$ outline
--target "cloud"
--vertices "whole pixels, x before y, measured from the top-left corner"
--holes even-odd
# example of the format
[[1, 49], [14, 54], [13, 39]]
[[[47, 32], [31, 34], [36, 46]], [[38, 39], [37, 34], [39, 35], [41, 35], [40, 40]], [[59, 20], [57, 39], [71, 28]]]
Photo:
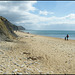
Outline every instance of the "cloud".
[[[71, 14], [68, 15], [63, 17], [58, 17], [54, 16], [50, 17], [44, 17], [37, 15], [29, 13], [29, 15], [27, 15], [28, 20], [23, 20], [18, 22], [20, 23], [17, 24], [22, 24], [26, 26], [24, 27], [27, 27], [29, 29], [49, 29], [53, 28], [56, 29], [54, 28], [59, 29], [65, 29], [70, 27], [71, 28], [73, 29], [74, 28], [73, 25], [74, 27], [75, 21], [75, 20], [71, 20], [71, 18], [75, 16], [71, 15], [73, 16], [70, 16]], [[72, 26], [72, 27], [71, 27], [71, 26]]]
[[40, 9], [39, 14], [43, 15], [54, 14], [54, 12], [42, 11]]
[[[20, 10], [25, 11], [23, 10], [27, 11], [31, 11], [29, 10], [33, 11], [37, 9], [36, 8], [32, 6], [37, 2], [35, 1], [2, 1], [4, 2], [1, 1], [0, 3], [1, 7], [0, 8], [3, 7], [4, 7], [8, 10], [10, 11], [13, 10], [18, 9], [15, 11], [19, 10], [18, 11]], [[10, 9], [9, 10], [9, 8], [10, 8]], [[1, 8], [1, 10], [2, 10], [2, 9]]]
[[75, 14], [71, 14], [73, 13], [70, 14], [66, 16], [65, 17], [65, 18], [70, 19], [75, 19]]
[[54, 14], [54, 12], [44, 11], [40, 11], [39, 14], [32, 13], [29, 11], [34, 11], [35, 12], [37, 10], [35, 6], [34, 8], [34, 4], [38, 3], [36, 2], [38, 1], [19, 1], [21, 2], [17, 1], [13, 2], [15, 1], [1, 1], [0, 4], [0, 15], [6, 18], [13, 23], [17, 25], [21, 25], [25, 27], [27, 29], [52, 29], [50, 28], [54, 29], [52, 28], [56, 29], [54, 28], [59, 29], [72, 28], [73, 29], [74, 28], [75, 20], [75, 14], [73, 13], [69, 14], [65, 16], [60, 17], [56, 16], [54, 16], [52, 15], [51, 17], [43, 16], [40, 15], [49, 15]]
[[46, 15], [48, 15], [48, 12], [46, 11], [40, 11], [39, 14]]
[[[17, 22], [24, 20], [28, 19], [26, 20], [28, 20], [29, 12], [31, 11], [35, 11], [36, 9], [36, 8], [32, 6], [38, 1], [1, 1], [0, 4], [0, 15], [4, 17], [5, 17], [12, 22], [16, 23]], [[27, 17], [27, 15], [28, 15], [28, 16]]]

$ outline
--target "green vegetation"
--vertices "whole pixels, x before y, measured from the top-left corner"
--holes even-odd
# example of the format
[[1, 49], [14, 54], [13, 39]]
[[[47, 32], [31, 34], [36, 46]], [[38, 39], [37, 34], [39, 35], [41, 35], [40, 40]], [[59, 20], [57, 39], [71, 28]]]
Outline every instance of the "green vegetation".
[[12, 39], [17, 37], [17, 36], [14, 32], [12, 26], [12, 24], [6, 19], [1, 16], [0, 17], [0, 39], [5, 39], [3, 40], [8, 39]]

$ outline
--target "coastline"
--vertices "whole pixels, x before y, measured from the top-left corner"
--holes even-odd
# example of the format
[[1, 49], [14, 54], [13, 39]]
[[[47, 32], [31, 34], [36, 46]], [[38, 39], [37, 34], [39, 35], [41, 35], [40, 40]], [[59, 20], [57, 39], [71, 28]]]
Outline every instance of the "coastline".
[[69, 37], [69, 40], [75, 40], [75, 35], [74, 34], [75, 32], [71, 30], [66, 30], [68, 31], [64, 30], [24, 30], [24, 32], [28, 32], [32, 34], [43, 36], [51, 37], [58, 38], [65, 39], [65, 38], [68, 33]]
[[[44, 36], [44, 35], [33, 34], [28, 32], [24, 32], [24, 31], [19, 31], [27, 34], [30, 34], [35, 36], [46, 37], [46, 38], [54, 38], [54, 39], [58, 39], [58, 40], [61, 39], [61, 40], [65, 40], [65, 37], [64, 38], [52, 37], [51, 36]], [[69, 39], [68, 41], [75, 41], [74, 39]], [[67, 40], [66, 41], [67, 41]]]
[[18, 32], [15, 32], [18, 36], [19, 37], [12, 42], [8, 42], [2, 41], [0, 44], [0, 57], [1, 55], [0, 64], [1, 64], [0, 67], [0, 73], [3, 74], [12, 74], [10, 73], [17, 74], [75, 74], [75, 62], [74, 64], [75, 60], [75, 40], [71, 40], [65, 41], [64, 39], [51, 37], [37, 35], [23, 32], [16, 31]]

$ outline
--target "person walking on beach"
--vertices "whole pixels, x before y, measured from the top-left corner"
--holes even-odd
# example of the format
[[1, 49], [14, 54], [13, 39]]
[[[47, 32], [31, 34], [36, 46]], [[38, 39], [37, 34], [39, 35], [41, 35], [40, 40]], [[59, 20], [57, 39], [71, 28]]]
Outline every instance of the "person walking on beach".
[[67, 37], [67, 41], [69, 37], [68, 33], [66, 37]]
[[66, 41], [66, 36], [65, 39]]

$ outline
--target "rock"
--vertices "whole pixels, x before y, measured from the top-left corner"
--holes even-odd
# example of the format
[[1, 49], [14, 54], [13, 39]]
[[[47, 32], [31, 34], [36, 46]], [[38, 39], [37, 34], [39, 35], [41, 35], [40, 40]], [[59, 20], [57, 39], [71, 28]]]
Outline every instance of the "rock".
[[14, 70], [15, 72], [19, 70], [17, 69]]
[[36, 68], [39, 73], [42, 72], [37, 68]]
[[25, 67], [23, 66], [25, 65], [21, 65], [21, 68]]
[[24, 63], [27, 63], [25, 60]]
[[0, 65], [3, 69], [0, 70], [2, 70], [6, 68], [2, 65]]
[[27, 54], [29, 55], [31, 54], [27, 52], [23, 52], [23, 54]]
[[27, 65], [29, 64], [25, 61], [24, 60], [25, 65]]
[[37, 60], [37, 58], [35, 57], [28, 57], [27, 59]]
[[34, 62], [37, 63], [39, 62]]
[[64, 62], [67, 63], [67, 61]]
[[15, 63], [14, 64], [14, 65], [19, 66], [19, 64]]
[[32, 69], [31, 68], [27, 68], [28, 71], [32, 71]]
[[21, 58], [18, 60], [23, 60]]
[[35, 62], [28, 64], [30, 65], [35, 64], [33, 63]]
[[13, 62], [14, 66], [15, 65], [17, 64]]
[[17, 72], [19, 70], [17, 69], [16, 69], [12, 72]]

